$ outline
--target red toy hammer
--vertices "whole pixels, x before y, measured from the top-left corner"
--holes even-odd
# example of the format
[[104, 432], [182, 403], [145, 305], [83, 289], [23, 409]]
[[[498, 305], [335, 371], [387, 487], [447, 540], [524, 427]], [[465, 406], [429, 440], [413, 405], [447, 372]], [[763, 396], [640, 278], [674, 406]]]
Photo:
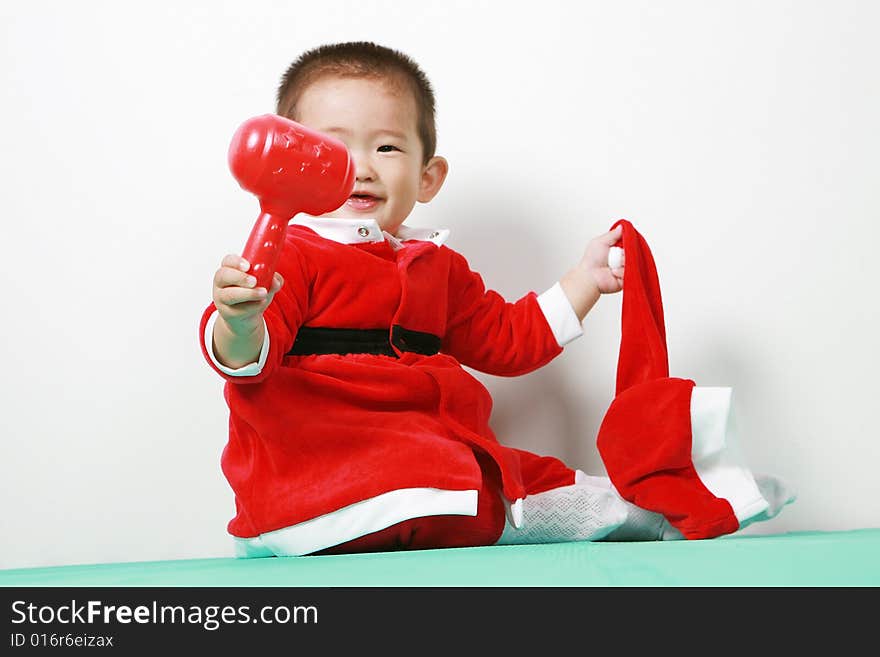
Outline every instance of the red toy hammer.
[[234, 134], [228, 152], [229, 168], [241, 187], [258, 197], [261, 210], [241, 255], [252, 265], [249, 271], [257, 279], [256, 286], [270, 289], [279, 253], [283, 244], [287, 225], [292, 217], [301, 212], [316, 216], [330, 212], [341, 206], [351, 194], [355, 180], [355, 167], [345, 144], [333, 137], [310, 129], [293, 121], [274, 114], [266, 114], [246, 120]]

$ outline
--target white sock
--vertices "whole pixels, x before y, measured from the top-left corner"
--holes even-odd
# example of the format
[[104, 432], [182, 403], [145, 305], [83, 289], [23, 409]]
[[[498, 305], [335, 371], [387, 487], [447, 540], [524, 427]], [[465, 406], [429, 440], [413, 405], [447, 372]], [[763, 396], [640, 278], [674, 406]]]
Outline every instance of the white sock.
[[508, 522], [496, 544], [529, 544], [577, 541], [595, 541], [603, 538], [623, 523], [627, 515], [625, 503], [614, 491], [607, 488], [578, 483], [573, 485], [556, 488], [538, 494], [527, 496], [523, 501], [523, 525], [518, 529]]
[[778, 515], [782, 508], [796, 500], [796, 495], [790, 485], [782, 479], [773, 475], [761, 474], [756, 474], [754, 478], [760, 492], [769, 504], [768, 508], [761, 513], [745, 520], [740, 525], [740, 530], [756, 522], [769, 520]]
[[614, 493], [625, 507], [627, 512], [626, 518], [622, 525], [608, 534], [603, 540], [608, 541], [641, 541], [674, 540], [683, 539], [683, 535], [661, 514], [644, 509], [635, 505], [620, 497], [615, 488], [608, 477], [592, 476], [577, 470], [576, 480], [598, 487], [602, 487]]
[[[610, 541], [630, 541], [675, 540], [682, 539], [683, 535], [661, 514], [643, 509], [621, 498], [627, 509], [628, 514], [624, 523], [618, 528], [608, 534], [603, 540]], [[755, 474], [754, 478], [761, 494], [768, 502], [768, 508], [761, 513], [745, 520], [740, 525], [738, 531], [756, 522], [765, 521], [774, 517], [787, 505], [796, 500], [796, 495], [788, 484], [779, 477], [765, 474]], [[577, 470], [577, 481], [582, 481], [597, 487], [605, 487], [616, 492], [608, 477], [591, 476]]]

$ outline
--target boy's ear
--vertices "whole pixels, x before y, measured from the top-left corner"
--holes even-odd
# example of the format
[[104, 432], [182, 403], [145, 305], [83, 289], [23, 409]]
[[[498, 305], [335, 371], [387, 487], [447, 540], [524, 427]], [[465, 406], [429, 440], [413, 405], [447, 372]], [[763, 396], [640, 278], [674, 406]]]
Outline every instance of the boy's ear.
[[438, 156], [433, 156], [425, 166], [422, 173], [417, 201], [424, 203], [429, 202], [439, 191], [448, 173], [448, 163], [445, 158]]

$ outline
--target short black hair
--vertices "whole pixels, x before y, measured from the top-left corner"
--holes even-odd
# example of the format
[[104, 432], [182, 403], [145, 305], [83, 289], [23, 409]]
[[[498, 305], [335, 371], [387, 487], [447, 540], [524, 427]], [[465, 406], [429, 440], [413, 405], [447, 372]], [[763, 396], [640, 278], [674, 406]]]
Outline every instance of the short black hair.
[[402, 52], [367, 41], [358, 41], [322, 45], [304, 52], [289, 66], [283, 75], [276, 94], [276, 113], [295, 121], [296, 107], [302, 93], [309, 85], [325, 75], [342, 77], [382, 79], [392, 83], [404, 83], [412, 92], [417, 106], [417, 129], [423, 148], [423, 160], [426, 164], [435, 153], [436, 147], [435, 99], [432, 86], [426, 75], [414, 60]]

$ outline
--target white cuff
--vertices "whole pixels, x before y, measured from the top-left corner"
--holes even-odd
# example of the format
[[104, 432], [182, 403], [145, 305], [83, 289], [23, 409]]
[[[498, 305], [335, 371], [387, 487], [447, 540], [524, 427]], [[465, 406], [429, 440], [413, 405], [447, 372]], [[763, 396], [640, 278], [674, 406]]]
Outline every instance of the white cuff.
[[584, 334], [581, 323], [564, 292], [559, 281], [553, 286], [537, 297], [538, 303], [560, 347], [564, 346]]
[[768, 503], [762, 495], [741, 451], [736, 434], [732, 404], [732, 389], [728, 387], [705, 387], [695, 386], [691, 393], [692, 461], [695, 469], [703, 484], [717, 497], [726, 499], [730, 504], [740, 525], [768, 509]]
[[220, 363], [213, 351], [213, 329], [218, 316], [217, 311], [214, 311], [208, 320], [205, 330], [204, 338], [208, 353], [215, 366], [222, 372], [231, 376], [254, 376], [260, 373], [266, 361], [269, 350], [270, 342], [269, 333], [265, 321], [263, 317], [264, 333], [264, 341], [257, 361], [235, 369], [230, 368]]

